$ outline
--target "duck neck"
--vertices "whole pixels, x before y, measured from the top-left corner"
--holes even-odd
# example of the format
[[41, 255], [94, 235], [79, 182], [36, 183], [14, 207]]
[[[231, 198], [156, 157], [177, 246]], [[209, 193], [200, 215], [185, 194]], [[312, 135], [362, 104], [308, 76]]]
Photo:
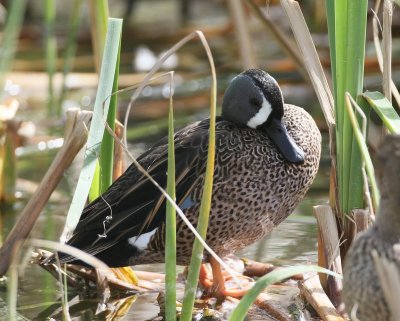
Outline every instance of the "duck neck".
[[379, 231], [384, 235], [400, 237], [400, 198], [397, 193], [397, 191], [393, 191], [389, 196], [386, 195], [381, 197], [379, 212], [376, 219], [376, 225]]

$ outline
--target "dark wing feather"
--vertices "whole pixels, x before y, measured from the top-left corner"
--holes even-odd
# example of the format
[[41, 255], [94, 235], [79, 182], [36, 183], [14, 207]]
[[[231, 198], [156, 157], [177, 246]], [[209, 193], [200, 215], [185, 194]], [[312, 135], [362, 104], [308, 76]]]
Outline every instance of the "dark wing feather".
[[[122, 240], [151, 231], [165, 221], [165, 198], [153, 183], [132, 164], [122, 176], [114, 182], [108, 190], [85, 208], [75, 231], [68, 244], [95, 255], [109, 248]], [[175, 134], [176, 184], [176, 199], [178, 204], [182, 203], [205, 169], [208, 144], [209, 119], [186, 127]], [[165, 137], [138, 158], [138, 161], [158, 183], [161, 187], [166, 188], [167, 170], [168, 146], [167, 141]], [[61, 257], [62, 262], [73, 261], [70, 256]], [[107, 237], [99, 237], [104, 233]], [[112, 217], [108, 221], [106, 217]]]

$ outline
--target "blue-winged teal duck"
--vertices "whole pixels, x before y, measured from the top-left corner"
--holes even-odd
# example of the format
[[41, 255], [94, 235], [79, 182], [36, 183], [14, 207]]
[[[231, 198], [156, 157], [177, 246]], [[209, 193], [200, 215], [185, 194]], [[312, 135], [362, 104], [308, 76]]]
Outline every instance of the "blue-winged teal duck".
[[374, 224], [369, 229], [358, 236], [351, 246], [345, 259], [344, 270], [343, 298], [347, 310], [350, 314], [354, 306], [358, 320], [367, 321], [386, 321], [393, 320], [391, 313], [382, 288], [371, 252], [375, 250], [379, 257], [384, 258], [396, 266], [398, 275], [400, 275], [400, 199], [399, 195], [400, 185], [400, 136], [387, 136], [377, 153], [376, 162], [376, 170], [381, 196], [380, 207]]
[[[221, 257], [241, 249], [262, 238], [287, 217], [301, 200], [315, 178], [319, 166], [321, 135], [312, 117], [302, 108], [284, 103], [281, 91], [276, 80], [267, 73], [258, 69], [250, 69], [233, 78], [225, 93], [222, 106], [222, 116], [216, 119], [216, 153], [212, 205], [206, 242]], [[94, 255], [112, 267], [164, 262], [165, 199], [156, 187], [132, 165], [104, 194], [85, 208], [78, 225], [68, 244]], [[176, 173], [176, 201], [192, 224], [196, 225], [200, 204], [207, 154], [209, 123], [207, 119], [190, 125], [175, 133]], [[167, 158], [167, 140], [165, 137], [138, 158], [139, 162], [161, 186], [166, 186]], [[178, 218], [177, 225], [177, 264], [187, 265], [190, 259], [194, 237], [185, 224]], [[64, 255], [61, 262], [74, 262], [74, 258]], [[205, 253], [204, 262], [209, 261], [209, 255]], [[105, 219], [112, 214], [112, 220]], [[100, 237], [104, 232], [107, 237]]]

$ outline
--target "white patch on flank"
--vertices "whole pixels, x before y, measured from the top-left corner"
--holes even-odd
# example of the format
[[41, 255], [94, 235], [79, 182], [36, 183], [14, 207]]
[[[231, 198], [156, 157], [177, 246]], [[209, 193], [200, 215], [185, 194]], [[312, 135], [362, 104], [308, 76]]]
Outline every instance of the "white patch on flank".
[[128, 239], [128, 243], [133, 246], [134, 246], [140, 250], [142, 250], [146, 249], [151, 237], [154, 235], [157, 230], [157, 228], [155, 228], [155, 229], [151, 231], [140, 235], [141, 236], [136, 236], [129, 238]]
[[258, 126], [266, 122], [268, 118], [272, 111], [271, 104], [266, 100], [264, 96], [262, 96], [263, 98], [263, 102], [262, 106], [256, 115], [255, 115], [247, 122], [247, 126], [254, 129]]

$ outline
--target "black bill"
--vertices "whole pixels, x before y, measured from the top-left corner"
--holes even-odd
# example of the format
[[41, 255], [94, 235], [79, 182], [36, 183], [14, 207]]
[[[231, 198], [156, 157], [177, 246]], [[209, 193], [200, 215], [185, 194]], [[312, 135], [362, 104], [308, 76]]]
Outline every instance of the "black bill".
[[268, 124], [263, 126], [263, 129], [268, 135], [279, 151], [286, 160], [292, 163], [296, 164], [300, 164], [304, 162], [304, 154], [303, 150], [299, 148], [292, 138], [287, 132], [286, 128], [281, 119], [272, 118], [268, 123]]

